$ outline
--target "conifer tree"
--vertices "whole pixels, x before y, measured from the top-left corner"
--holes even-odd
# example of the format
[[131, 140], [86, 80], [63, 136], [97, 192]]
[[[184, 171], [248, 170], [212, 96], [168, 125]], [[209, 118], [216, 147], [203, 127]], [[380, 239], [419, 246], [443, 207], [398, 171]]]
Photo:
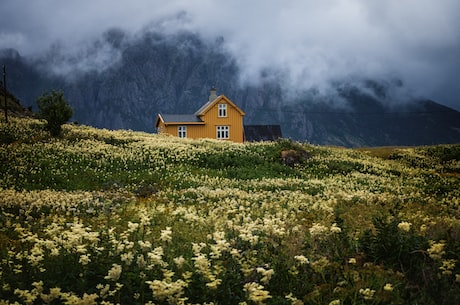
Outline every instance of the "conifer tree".
[[64, 97], [63, 92], [54, 90], [49, 93], [44, 94], [37, 99], [37, 103], [39, 110], [39, 116], [47, 121], [46, 128], [49, 130], [52, 136], [60, 136], [62, 129], [62, 125], [68, 121], [73, 115], [73, 111], [71, 107], [67, 102]]

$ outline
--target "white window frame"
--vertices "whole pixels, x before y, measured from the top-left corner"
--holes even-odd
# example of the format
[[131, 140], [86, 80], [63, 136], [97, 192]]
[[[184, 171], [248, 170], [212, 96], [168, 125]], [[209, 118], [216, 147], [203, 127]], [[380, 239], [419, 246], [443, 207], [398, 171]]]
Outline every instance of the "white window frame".
[[227, 117], [227, 104], [218, 104], [218, 117]]
[[178, 126], [177, 132], [178, 130], [178, 137], [181, 138], [186, 138], [187, 136], [187, 126], [183, 125], [179, 126]]
[[229, 139], [230, 137], [230, 127], [226, 125], [224, 126], [216, 126], [216, 139], [222, 140]]

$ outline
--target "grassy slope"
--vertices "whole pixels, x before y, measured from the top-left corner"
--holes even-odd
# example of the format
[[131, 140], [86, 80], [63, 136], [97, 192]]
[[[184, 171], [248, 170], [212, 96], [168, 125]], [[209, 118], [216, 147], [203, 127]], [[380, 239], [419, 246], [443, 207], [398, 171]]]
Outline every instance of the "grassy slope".
[[[21, 104], [17, 98], [12, 95], [8, 92], [7, 93], [7, 116], [32, 117], [35, 115], [28, 109], [21, 105]], [[5, 92], [3, 86], [0, 86], [0, 108], [2, 119], [4, 119], [5, 115]]]
[[[187, 297], [189, 303], [235, 304], [239, 302], [277, 304], [324, 304], [339, 299], [343, 304], [411, 302], [457, 304], [460, 298], [460, 267], [457, 262], [460, 251], [459, 191], [460, 179], [460, 144], [428, 147], [367, 149], [361, 151], [299, 144], [285, 140], [273, 143], [234, 144], [209, 140], [186, 140], [134, 132], [99, 130], [83, 126], [66, 126], [62, 139], [49, 139], [40, 121], [29, 119], [14, 119], [10, 125], [2, 124], [0, 199], [1, 216], [0, 249], [2, 264], [0, 299], [23, 300], [29, 296], [52, 295], [50, 289], [57, 286], [64, 292], [55, 297], [65, 301], [73, 296], [83, 298], [84, 292], [98, 299], [129, 304], [136, 302], [180, 303], [180, 298]], [[305, 149], [311, 158], [293, 168], [282, 165], [279, 159], [280, 151], [287, 148]], [[108, 272], [114, 264], [122, 266], [122, 275], [112, 282]], [[105, 295], [100, 287], [107, 285], [112, 294]], [[76, 242], [69, 236], [81, 234]], [[176, 260], [181, 256], [186, 263], [180, 264]], [[147, 262], [139, 263], [140, 255]], [[43, 288], [36, 287], [41, 280]]]

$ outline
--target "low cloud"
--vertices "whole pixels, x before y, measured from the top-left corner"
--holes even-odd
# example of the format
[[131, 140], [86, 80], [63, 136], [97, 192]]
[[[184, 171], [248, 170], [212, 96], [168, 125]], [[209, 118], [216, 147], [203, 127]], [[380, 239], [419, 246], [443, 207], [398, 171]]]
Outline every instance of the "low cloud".
[[[88, 41], [97, 41], [109, 28], [120, 28], [130, 36], [135, 36], [149, 29], [172, 33], [179, 30], [187, 30], [198, 33], [201, 37], [213, 40], [220, 36], [224, 37], [225, 48], [234, 56], [241, 70], [241, 80], [245, 83], [256, 83], [268, 77], [282, 76], [284, 86], [303, 89], [313, 87], [326, 90], [331, 81], [349, 78], [400, 79], [413, 94], [436, 99], [460, 110], [460, 78], [458, 72], [460, 68], [460, 2], [456, 0], [408, 0], [404, 1], [332, 0], [323, 1], [303, 0], [280, 1], [276, 0], [233, 1], [215, 0], [182, 0], [162, 1], [140, 0], [120, 1], [102, 0], [96, 1], [84, 0], [67, 2], [56, 0], [3, 0], [0, 5], [3, 15], [0, 21], [0, 48], [14, 47], [27, 56], [49, 51], [51, 45], [59, 45], [75, 57], [88, 58], [79, 65], [92, 65], [91, 53], [85, 54]], [[109, 47], [102, 47], [95, 57], [101, 67], [108, 65], [117, 57]]]

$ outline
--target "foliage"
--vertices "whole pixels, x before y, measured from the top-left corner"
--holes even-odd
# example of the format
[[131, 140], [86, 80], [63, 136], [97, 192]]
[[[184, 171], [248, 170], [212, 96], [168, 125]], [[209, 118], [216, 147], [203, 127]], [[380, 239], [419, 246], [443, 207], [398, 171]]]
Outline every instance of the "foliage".
[[[127, 131], [99, 130], [84, 126], [64, 125], [62, 137], [49, 139], [39, 120], [12, 118], [8, 130], [13, 140], [0, 147], [0, 303], [49, 304], [320, 304], [458, 304], [460, 299], [460, 220], [459, 160], [454, 157], [460, 145], [405, 148], [394, 149], [384, 157], [364, 151], [316, 146], [284, 140], [274, 142], [239, 144], [210, 140], [191, 140]], [[279, 153], [284, 149], [308, 152], [309, 158], [291, 168], [280, 163]]]
[[5, 144], [7, 145], [12, 143], [16, 141], [17, 140], [16, 131], [15, 131], [13, 126], [3, 121], [1, 121], [0, 124], [0, 144]]
[[37, 103], [39, 110], [39, 116], [47, 121], [46, 127], [50, 132], [52, 136], [56, 136], [60, 135], [62, 128], [61, 126], [69, 120], [73, 116], [73, 111], [71, 107], [67, 102], [64, 97], [63, 92], [57, 91], [52, 91], [48, 93], [41, 96], [37, 99]]

